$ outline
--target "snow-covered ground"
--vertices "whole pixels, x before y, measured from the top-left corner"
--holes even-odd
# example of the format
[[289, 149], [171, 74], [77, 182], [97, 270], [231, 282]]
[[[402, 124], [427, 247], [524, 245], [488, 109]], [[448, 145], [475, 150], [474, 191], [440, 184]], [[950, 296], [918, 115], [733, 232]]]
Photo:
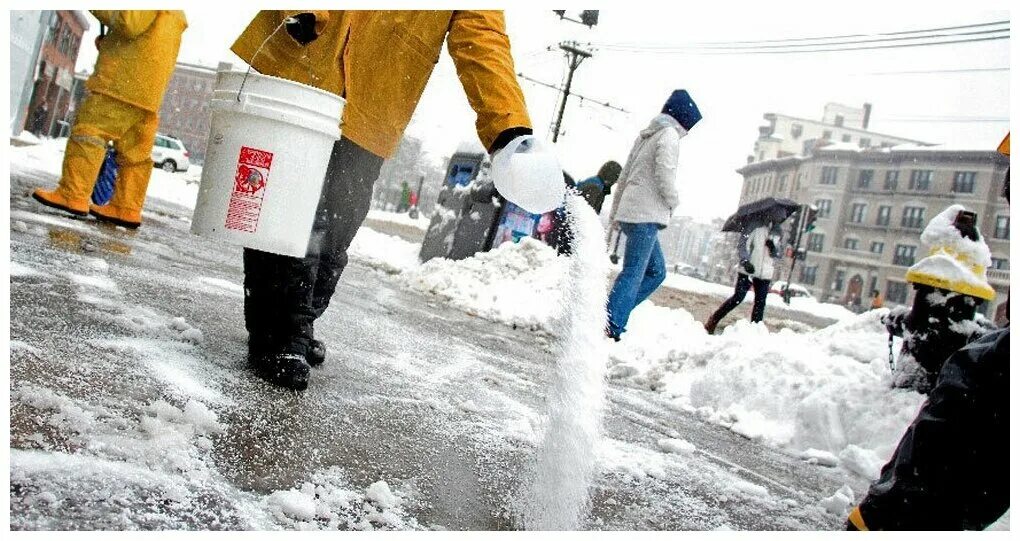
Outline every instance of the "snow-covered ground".
[[[103, 391], [98, 400], [83, 400], [37, 381], [12, 381], [12, 404], [31, 409], [40, 434], [59, 433], [66, 451], [11, 448], [11, 482], [35, 487], [32, 515], [20, 520], [44, 528], [48, 510], [60, 504], [71, 479], [83, 502], [116, 509], [137, 499], [139, 483], [152, 492], [141, 497], [195, 507], [194, 517], [219, 521], [219, 514], [201, 515], [203, 501], [243, 509], [244, 523], [216, 523], [223, 527], [422, 528], [403, 505], [411, 488], [388, 484], [385, 478], [354, 481], [345, 470], [326, 468], [300, 483], [259, 494], [232, 488], [217, 470], [210, 448], [228, 424], [217, 411], [230, 410], [233, 402], [219, 388], [238, 384], [232, 367], [211, 365], [198, 353], [208, 334], [223, 331], [210, 322], [204, 332], [177, 312], [137, 305], [134, 297], [145, 290], [127, 283], [123, 261], [57, 252], [68, 261], [49, 261], [32, 242], [22, 241], [29, 256], [12, 257], [11, 274], [45, 295], [48, 281], [62, 281], [114, 327], [134, 335], [129, 338], [87, 340], [113, 358], [141, 356], [149, 370], [177, 391], [159, 398], [147, 397], [139, 413], [120, 410]], [[874, 479], [923, 400], [922, 395], [889, 387], [888, 337], [878, 320], [882, 311], [836, 317], [838, 324], [815, 332], [769, 331], [763, 326], [742, 321], [711, 337], [688, 312], [644, 303], [633, 314], [629, 331], [620, 343], [606, 343], [612, 392], [650, 392], [678, 413], [695, 416], [739, 435], [774, 447], [860, 487], [862, 479]], [[568, 261], [537, 241], [526, 240], [460, 261], [434, 260], [422, 265], [417, 260], [418, 245], [362, 227], [350, 250], [354, 260], [387, 273], [385, 280], [489, 321], [537, 330], [529, 334], [536, 344], [547, 344], [556, 334], [570, 275]], [[682, 478], [724, 488], [718, 505], [797, 507], [798, 501], [777, 495], [777, 483], [750, 482], [727, 470], [706, 470], [690, 457], [712, 457], [692, 435], [667, 426], [651, 450], [619, 439], [603, 438], [597, 449], [600, 471], [624, 485]], [[430, 362], [418, 360], [418, 336], [400, 334], [396, 343], [409, 342], [410, 351], [397, 352], [374, 343], [361, 345], [363, 353], [380, 347], [387, 352], [374, 360], [390, 379], [397, 376], [385, 363], [418, 364], [407, 373], [463, 388], [481, 378], [468, 356], [433, 374]], [[500, 410], [498, 426], [515, 441], [537, 445], [536, 412], [521, 405], [506, 419], [504, 394], [496, 406], [481, 400], [456, 397], [455, 415], [473, 417]], [[60, 243], [68, 230], [75, 239], [91, 231], [87, 222], [12, 208], [11, 232]], [[58, 175], [64, 140], [44, 140], [37, 145], [11, 148], [12, 173], [32, 178]], [[243, 293], [238, 281], [204, 275], [184, 285], [168, 273], [150, 272], [141, 282], [168, 286], [178, 294], [210, 296], [236, 303]], [[194, 204], [200, 168], [194, 166], [185, 174], [154, 171], [149, 197], [191, 208]], [[170, 262], [184, 270], [200, 248], [187, 247], [184, 258], [142, 229], [137, 237], [124, 238], [139, 261]], [[857, 497], [848, 486], [814, 503], [840, 518]], [[728, 297], [729, 288], [673, 275], [669, 286]], [[51, 354], [12, 332], [12, 354], [33, 360]], [[532, 390], [534, 374], [513, 373], [496, 380], [499, 386]], [[642, 409], [657, 411], [650, 400], [636, 398], [625, 395]], [[440, 379], [462, 373], [471, 376], [461, 382]], [[444, 398], [427, 398], [447, 414]], [[445, 336], [456, 347], [464, 346], [462, 337]], [[378, 304], [386, 304], [392, 292], [381, 291]], [[616, 509], [618, 502], [599, 501], [597, 505]], [[148, 527], [166, 526], [156, 515]], [[87, 363], [73, 370], [98, 370]], [[384, 331], [375, 340], [389, 339]], [[392, 325], [378, 320], [372, 326]]]
[[420, 212], [418, 218], [411, 218], [407, 212], [402, 212], [398, 213], [374, 209], [369, 211], [367, 218], [371, 220], [387, 222], [414, 227], [423, 231], [427, 230], [430, 223], [430, 217]]
[[[67, 139], [63, 138], [37, 138], [25, 132], [17, 138], [28, 146], [10, 147], [12, 174], [38, 172], [43, 172], [59, 176]], [[193, 164], [184, 172], [169, 173], [154, 167], [147, 193], [147, 197], [170, 202], [189, 208], [194, 208], [197, 198], [199, 182], [202, 174], [202, 166]]]
[[[812, 298], [798, 297], [791, 298], [791, 303], [787, 305], [780, 295], [769, 293], [766, 299], [766, 306], [806, 313], [824, 318], [840, 321], [853, 318], [856, 314], [842, 306], [829, 303], [822, 303]], [[670, 272], [663, 285], [679, 290], [712, 295], [722, 298], [727, 298], [733, 294], [733, 287], [709, 282]], [[749, 291], [744, 302], [749, 303], [753, 302], [754, 296], [753, 291]]]

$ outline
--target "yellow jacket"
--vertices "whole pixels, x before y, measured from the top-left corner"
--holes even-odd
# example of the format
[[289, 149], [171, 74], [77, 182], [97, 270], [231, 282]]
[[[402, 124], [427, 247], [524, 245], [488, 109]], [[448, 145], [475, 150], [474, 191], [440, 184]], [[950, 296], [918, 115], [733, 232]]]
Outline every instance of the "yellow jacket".
[[85, 84], [89, 91], [110, 96], [145, 110], [157, 113], [175, 66], [183, 32], [188, 26], [183, 11], [155, 10], [92, 10], [93, 15], [102, 23], [110, 28], [109, 32], [100, 42], [95, 72]]
[[[523, 95], [516, 78], [503, 16], [499, 11], [354, 11], [315, 11], [318, 39], [303, 47], [280, 26], [285, 17], [306, 11], [261, 11], [234, 43], [232, 50], [259, 72], [303, 83], [343, 96], [347, 101], [343, 115], [343, 135], [381, 158], [392, 156], [422, 94], [445, 41], [471, 106], [477, 114], [476, 129], [481, 140], [488, 148], [502, 131], [514, 127], [531, 127]], [[256, 57], [255, 51], [268, 38], [265, 45]]]

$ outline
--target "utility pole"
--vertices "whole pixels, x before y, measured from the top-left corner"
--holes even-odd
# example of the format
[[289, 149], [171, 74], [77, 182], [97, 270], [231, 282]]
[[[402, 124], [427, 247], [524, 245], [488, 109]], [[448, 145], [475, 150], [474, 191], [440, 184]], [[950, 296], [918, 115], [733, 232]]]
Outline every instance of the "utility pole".
[[568, 75], [566, 83], [562, 93], [563, 95], [553, 128], [552, 142], [556, 142], [558, 138], [567, 102], [569, 97], [574, 73], [581, 64], [583, 60], [592, 56], [592, 51], [581, 48], [577, 42], [566, 41], [560, 43], [559, 46], [566, 54], [568, 62]]

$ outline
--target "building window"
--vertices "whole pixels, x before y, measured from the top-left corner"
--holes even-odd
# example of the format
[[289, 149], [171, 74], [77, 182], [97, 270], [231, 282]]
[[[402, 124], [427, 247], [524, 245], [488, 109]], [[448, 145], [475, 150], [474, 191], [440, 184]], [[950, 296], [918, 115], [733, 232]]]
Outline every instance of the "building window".
[[909, 290], [907, 283], [901, 282], [889, 281], [887, 285], [886, 300], [893, 303], [902, 304], [906, 303]]
[[893, 262], [894, 265], [907, 266], [912, 266], [915, 262], [916, 246], [908, 245], [898, 245], [896, 247]]
[[829, 185], [833, 185], [837, 183], [838, 177], [838, 168], [833, 166], [823, 166], [822, 170], [822, 174], [820, 182], [822, 184]]
[[819, 218], [826, 218], [830, 217], [831, 213], [831, 208], [832, 200], [828, 199], [819, 199], [815, 201], [815, 205], [818, 209], [816, 217]]
[[791, 124], [791, 135], [794, 139], [798, 139], [802, 135], [803, 131], [803, 125], [796, 123]]
[[912, 207], [908, 206], [903, 209], [901, 221], [901, 227], [908, 228], [922, 228], [924, 224], [924, 219], [925, 209], [922, 207]]
[[822, 138], [825, 140], [830, 140], [832, 137], [832, 131], [830, 130], [824, 130], [823, 133]]
[[871, 144], [870, 138], [864, 138], [862, 137], [859, 141], [859, 146], [862, 148], [868, 148], [872, 145]]
[[883, 226], [888, 226], [890, 223], [891, 210], [892, 206], [879, 206], [878, 213], [876, 221], [876, 225]]
[[874, 254], [879, 255], [883, 253], [884, 249], [884, 242], [875, 241], [871, 243], [870, 252]]
[[912, 170], [909, 185], [909, 189], [915, 191], [929, 191], [931, 186], [931, 181], [933, 177], [933, 170]]
[[1000, 215], [996, 217], [995, 228], [992, 236], [996, 239], [1007, 240], [1010, 238], [1010, 234], [1009, 229], [1010, 219], [1008, 215]]
[[808, 238], [807, 249], [808, 251], [821, 252], [824, 247], [824, 234], [818, 233], [809, 233]]
[[800, 281], [804, 284], [809, 285], [813, 285], [816, 283], [817, 273], [818, 268], [816, 264], [812, 266], [803, 266], [800, 275]]
[[992, 260], [991, 268], [996, 270], [1009, 271], [1009, 260], [1002, 258], [996, 258], [994, 257], [990, 259]]
[[865, 190], [870, 189], [874, 175], [874, 170], [870, 169], [860, 170], [858, 178], [857, 187]]
[[832, 291], [842, 291], [844, 287], [845, 278], [845, 274], [846, 274], [844, 270], [836, 270], [835, 277], [832, 286]]
[[778, 189], [780, 192], [785, 191], [786, 187], [787, 177], [787, 175], [783, 175], [779, 177], [779, 184]]
[[849, 134], [843, 134], [841, 138], [842, 142], [846, 142], [847, 143], [851, 142], [851, 135]]
[[866, 211], [867, 205], [863, 203], [856, 203], [852, 205], [850, 220], [851, 223], [863, 223], [865, 219], [866, 215]]
[[842, 127], [844, 124], [844, 119], [843, 115], [835, 115], [834, 121], [834, 125], [837, 127]]
[[848, 250], [854, 250], [854, 251], [858, 250], [859, 240], [855, 238], [846, 238], [844, 241], [844, 248]]
[[973, 193], [975, 185], [976, 172], [954, 172], [952, 191], [954, 193]]
[[894, 191], [897, 189], [899, 172], [898, 170], [888, 170], [886, 172], [883, 189], [887, 191]]

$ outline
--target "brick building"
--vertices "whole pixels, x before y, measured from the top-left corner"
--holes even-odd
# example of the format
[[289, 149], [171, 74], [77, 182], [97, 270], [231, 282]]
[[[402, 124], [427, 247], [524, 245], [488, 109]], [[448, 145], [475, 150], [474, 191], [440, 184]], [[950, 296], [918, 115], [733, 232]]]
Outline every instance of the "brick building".
[[209, 106], [215, 85], [217, 71], [233, 69], [230, 63], [222, 62], [215, 68], [193, 64], [178, 62], [168, 86], [159, 112], [160, 116], [159, 132], [181, 139], [188, 150], [192, 161], [202, 163], [205, 157], [211, 112]]
[[37, 135], [50, 136], [60, 135], [63, 127], [69, 123], [71, 108], [71, 97], [74, 85], [75, 67], [83, 36], [90, 26], [83, 11], [58, 10], [49, 12], [45, 37], [42, 42], [35, 74], [35, 80], [24, 128]]

